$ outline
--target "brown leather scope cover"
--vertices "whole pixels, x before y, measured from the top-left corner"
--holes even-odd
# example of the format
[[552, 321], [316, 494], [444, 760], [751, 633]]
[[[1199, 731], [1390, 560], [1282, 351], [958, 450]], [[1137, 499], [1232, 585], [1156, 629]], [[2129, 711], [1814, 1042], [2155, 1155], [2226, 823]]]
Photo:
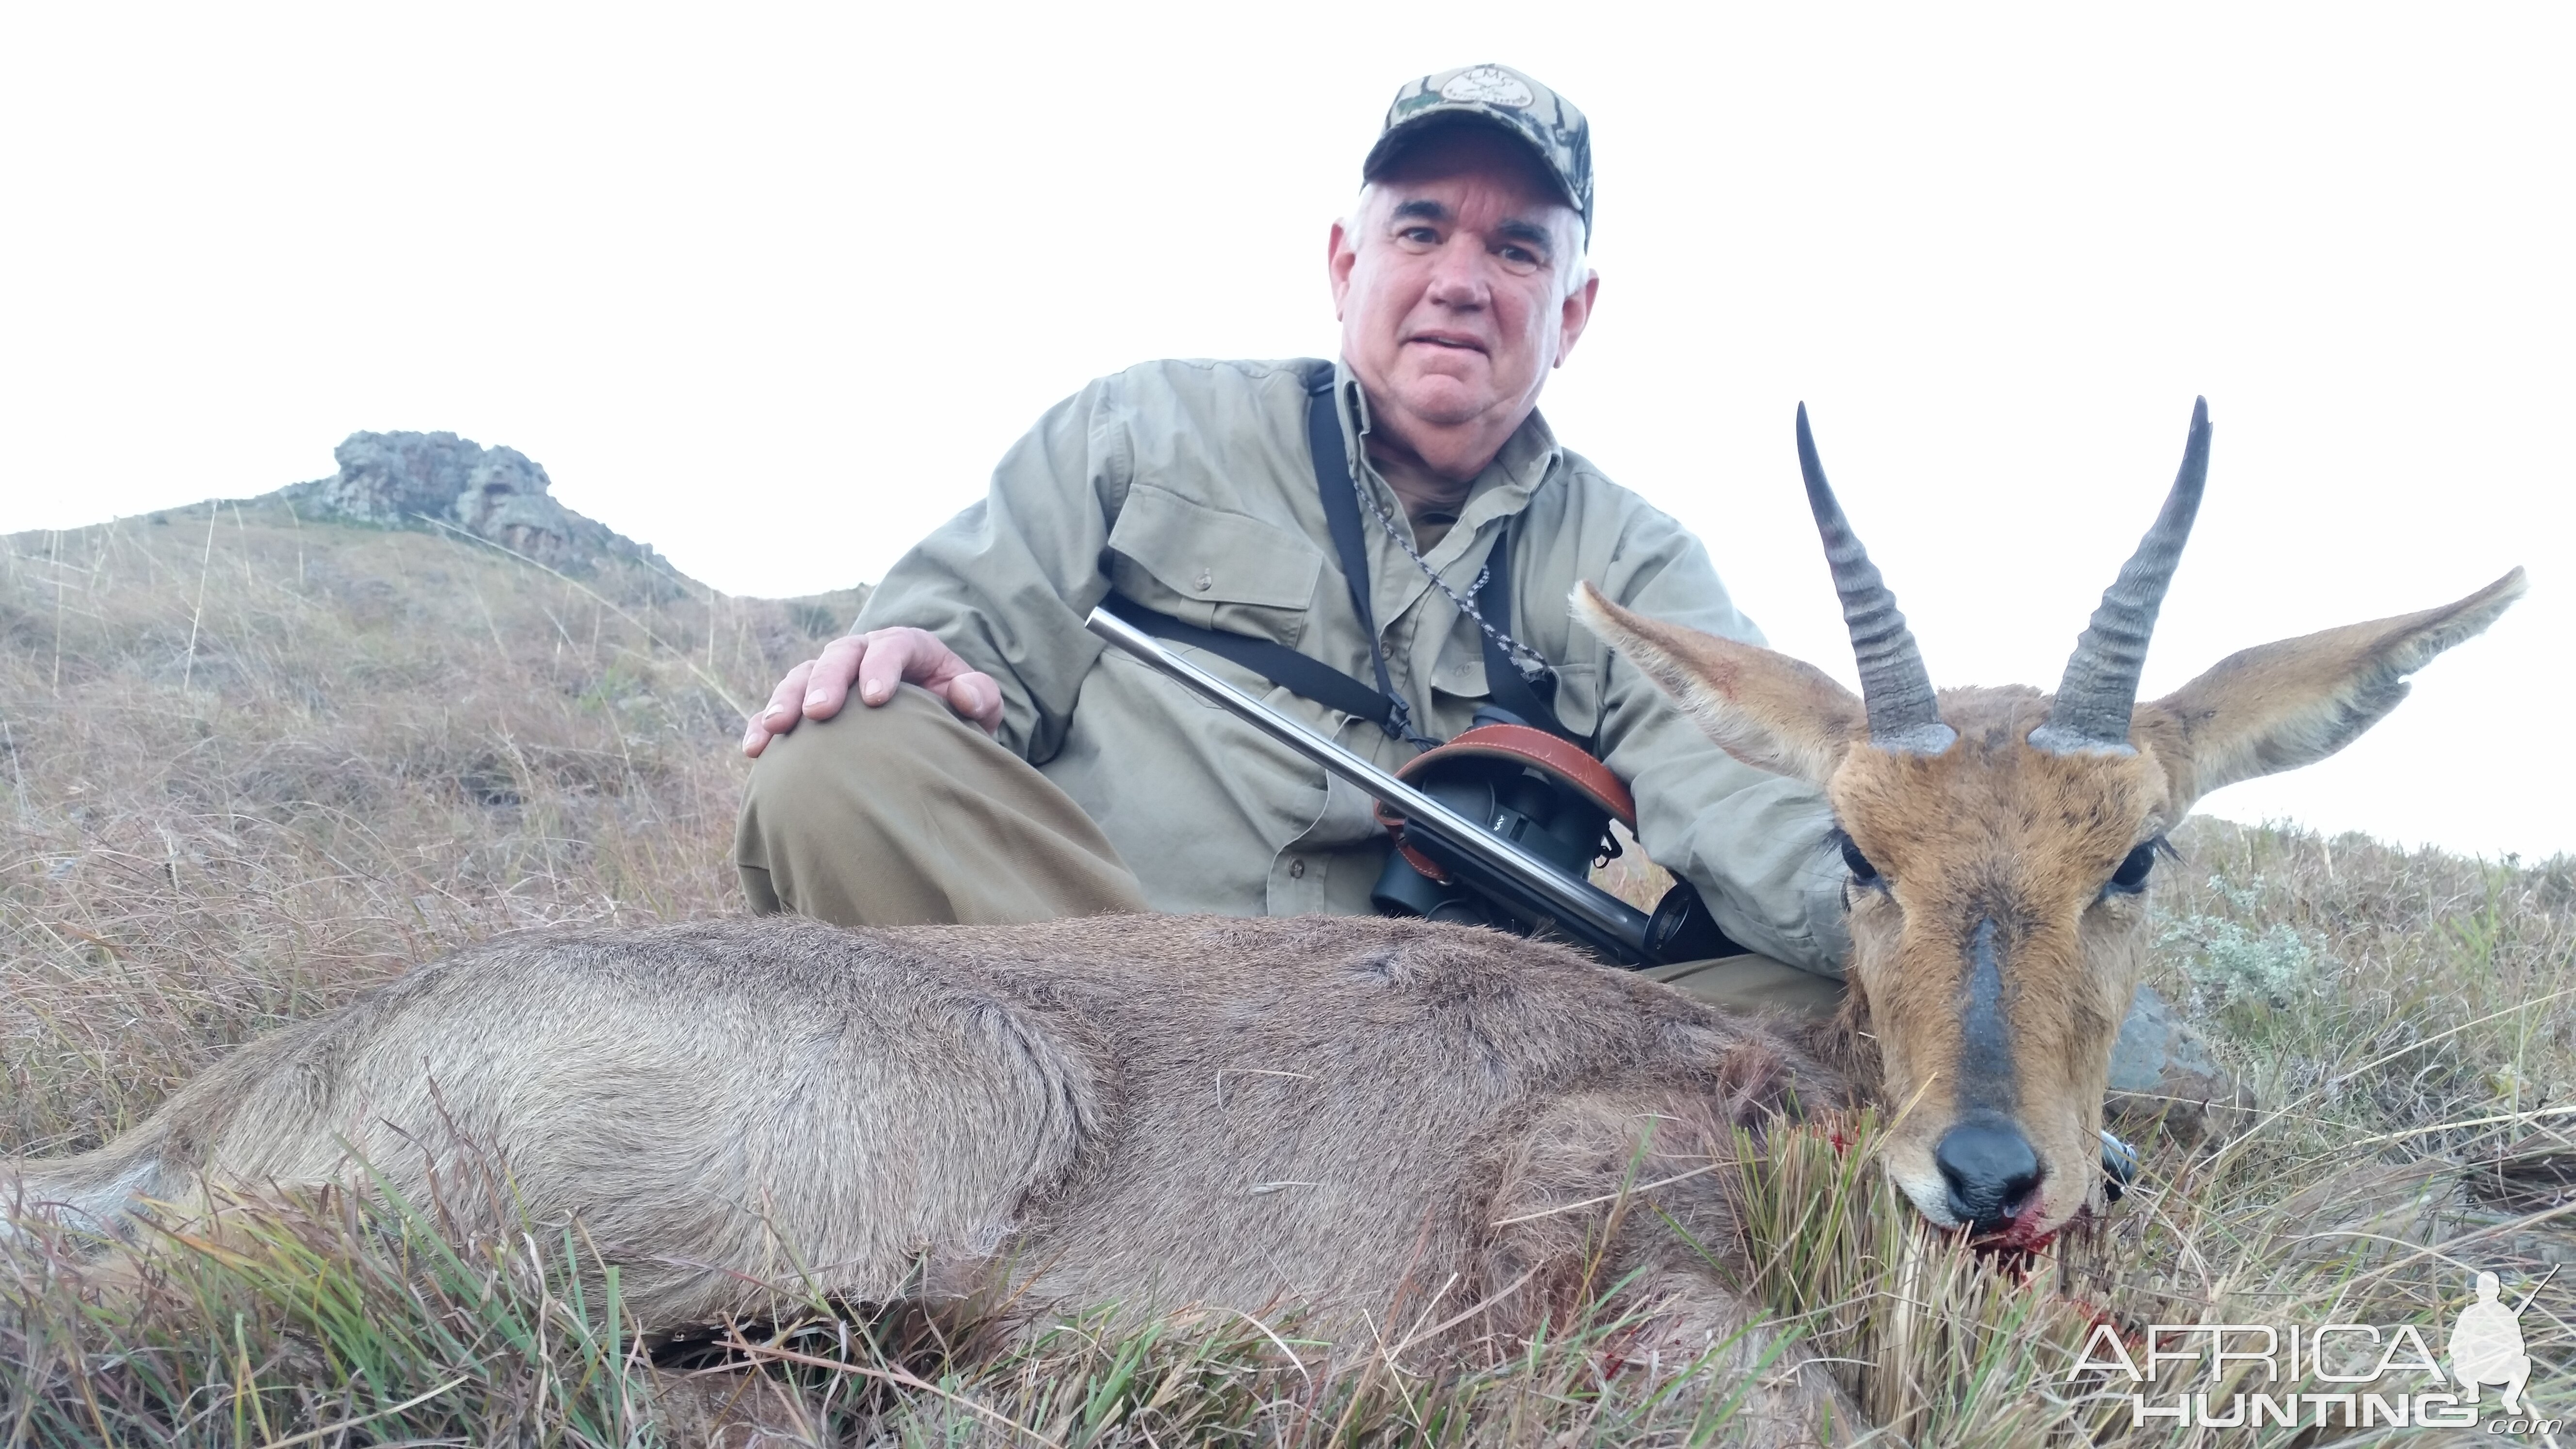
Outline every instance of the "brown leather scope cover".
[[[1631, 832], [1637, 828], [1633, 798], [1622, 782], [1600, 761], [1577, 746], [1551, 733], [1527, 726], [1497, 723], [1474, 727], [1405, 763], [1395, 774], [1410, 784], [1440, 761], [1465, 757], [1505, 760], [1536, 769], [1589, 798]], [[1380, 801], [1374, 815], [1395, 839], [1398, 849], [1415, 868], [1435, 881], [1447, 882], [1446, 872], [1403, 840], [1404, 817]]]

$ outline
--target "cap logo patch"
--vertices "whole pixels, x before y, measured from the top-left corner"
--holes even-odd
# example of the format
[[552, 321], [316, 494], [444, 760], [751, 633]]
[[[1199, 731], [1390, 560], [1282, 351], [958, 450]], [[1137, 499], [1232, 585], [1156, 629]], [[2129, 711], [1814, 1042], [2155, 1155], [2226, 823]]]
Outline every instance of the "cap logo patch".
[[1469, 68], [1454, 76], [1441, 86], [1439, 93], [1443, 99], [1452, 102], [1495, 104], [1525, 109], [1534, 102], [1535, 96], [1527, 84], [1499, 66], [1483, 65]]

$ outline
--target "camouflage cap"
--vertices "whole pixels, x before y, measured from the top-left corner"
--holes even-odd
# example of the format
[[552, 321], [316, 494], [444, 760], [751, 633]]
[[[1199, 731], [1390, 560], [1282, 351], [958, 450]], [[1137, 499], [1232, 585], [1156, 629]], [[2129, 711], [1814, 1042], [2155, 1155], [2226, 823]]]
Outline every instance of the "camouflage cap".
[[1528, 75], [1500, 64], [1480, 64], [1425, 77], [1402, 86], [1387, 114], [1381, 135], [1363, 163], [1363, 180], [1375, 180], [1416, 137], [1443, 125], [1463, 122], [1497, 127], [1529, 145], [1582, 219], [1588, 243], [1593, 211], [1593, 179], [1587, 119], [1576, 107]]

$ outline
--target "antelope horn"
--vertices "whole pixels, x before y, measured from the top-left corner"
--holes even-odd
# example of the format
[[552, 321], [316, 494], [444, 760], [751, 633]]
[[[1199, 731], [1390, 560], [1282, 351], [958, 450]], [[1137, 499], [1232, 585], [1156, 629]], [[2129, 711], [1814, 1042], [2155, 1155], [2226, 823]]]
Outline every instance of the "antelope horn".
[[1939, 755], [1957, 738], [1954, 730], [1942, 721], [1921, 652], [1883, 579], [1850, 527], [1825, 478], [1802, 402], [1797, 413], [1797, 443], [1806, 489], [1855, 650], [1872, 745], [1897, 753]]
[[2194, 521], [2206, 479], [2210, 434], [2205, 398], [2196, 400], [2183, 463], [2160, 514], [2101, 601], [2069, 660], [2046, 722], [2028, 736], [2032, 747], [2054, 754], [2098, 753], [2128, 754], [2132, 711], [2144, 660], [2161, 604]]

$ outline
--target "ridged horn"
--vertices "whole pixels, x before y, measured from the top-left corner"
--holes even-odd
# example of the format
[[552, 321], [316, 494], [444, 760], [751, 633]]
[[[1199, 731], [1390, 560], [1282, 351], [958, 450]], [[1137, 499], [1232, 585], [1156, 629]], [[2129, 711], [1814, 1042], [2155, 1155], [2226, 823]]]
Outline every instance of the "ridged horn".
[[1939, 717], [1935, 695], [1920, 650], [1880, 573], [1850, 527], [1825, 478], [1802, 402], [1797, 410], [1797, 443], [1805, 486], [1855, 650], [1872, 745], [1894, 753], [1940, 755], [1957, 737]]
[[2205, 486], [2211, 431], [2204, 398], [2196, 399], [2185, 455], [2176, 479], [2157, 518], [2104, 597], [2070, 657], [2046, 722], [2028, 736], [2032, 747], [2054, 754], [2130, 753], [2131, 718], [2145, 657], [2160, 607], [2193, 524]]

